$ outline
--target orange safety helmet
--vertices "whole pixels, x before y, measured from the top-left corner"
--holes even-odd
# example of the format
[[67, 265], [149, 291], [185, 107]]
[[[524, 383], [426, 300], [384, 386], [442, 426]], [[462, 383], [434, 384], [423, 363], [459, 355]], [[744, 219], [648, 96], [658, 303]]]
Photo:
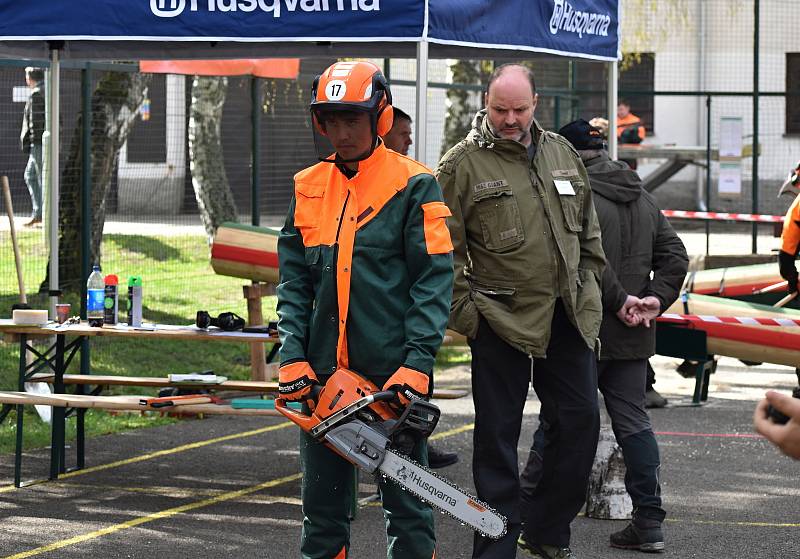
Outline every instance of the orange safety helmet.
[[[315, 131], [326, 137], [325, 129], [321, 124], [320, 114], [329, 111], [352, 111], [365, 112], [370, 115], [374, 139], [373, 146], [377, 143], [378, 137], [387, 134], [392, 127], [393, 119], [392, 98], [389, 86], [380, 69], [375, 64], [365, 61], [344, 61], [334, 63], [315, 79], [312, 88], [312, 98], [310, 109]], [[334, 160], [320, 156], [320, 160], [333, 163]], [[359, 159], [366, 159], [374, 151], [371, 150]]]

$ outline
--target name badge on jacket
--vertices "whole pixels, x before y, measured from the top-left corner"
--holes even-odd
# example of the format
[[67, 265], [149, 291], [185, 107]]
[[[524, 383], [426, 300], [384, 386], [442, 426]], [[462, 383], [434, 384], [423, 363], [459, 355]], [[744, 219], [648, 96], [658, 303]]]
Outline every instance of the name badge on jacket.
[[567, 195], [570, 196], [575, 196], [576, 194], [574, 188], [569, 180], [562, 180], [554, 179], [554, 184], [559, 194], [563, 196]]

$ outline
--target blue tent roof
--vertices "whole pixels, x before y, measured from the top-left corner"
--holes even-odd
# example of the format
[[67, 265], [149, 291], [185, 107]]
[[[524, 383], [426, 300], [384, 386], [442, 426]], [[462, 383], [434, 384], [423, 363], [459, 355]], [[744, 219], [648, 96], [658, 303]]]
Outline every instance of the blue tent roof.
[[519, 57], [518, 51], [542, 52], [614, 61], [619, 55], [619, 33], [618, 0], [127, 0], [118, 3], [105, 0], [48, 0], [46, 11], [39, 2], [0, 1], [0, 57], [41, 56], [48, 50], [43, 41], [66, 41], [63, 57], [89, 59], [152, 58], [219, 58], [235, 56], [261, 57], [294, 55], [353, 56], [413, 56], [415, 43], [427, 38], [432, 57], [451, 57], [464, 46], [488, 51], [498, 51], [500, 56]]

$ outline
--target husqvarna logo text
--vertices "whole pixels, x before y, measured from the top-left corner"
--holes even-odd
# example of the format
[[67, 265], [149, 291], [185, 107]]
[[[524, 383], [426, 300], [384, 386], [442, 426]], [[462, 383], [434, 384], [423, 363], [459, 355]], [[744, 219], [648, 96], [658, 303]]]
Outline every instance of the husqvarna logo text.
[[350, 11], [380, 11], [380, 0], [187, 0], [150, 0], [150, 9], [155, 16], [164, 18], [177, 17], [187, 10], [191, 12], [196, 12], [204, 8], [209, 12], [253, 12], [257, 10], [270, 13], [276, 18], [281, 17], [282, 12], [294, 12], [298, 10], [305, 12]]
[[607, 36], [611, 19], [610, 15], [606, 14], [597, 13], [575, 10], [568, 0], [554, 0], [554, 6], [552, 15], [549, 24], [549, 29], [552, 34], [556, 34], [561, 30], [572, 33], [577, 33], [580, 38], [585, 34], [592, 35]]

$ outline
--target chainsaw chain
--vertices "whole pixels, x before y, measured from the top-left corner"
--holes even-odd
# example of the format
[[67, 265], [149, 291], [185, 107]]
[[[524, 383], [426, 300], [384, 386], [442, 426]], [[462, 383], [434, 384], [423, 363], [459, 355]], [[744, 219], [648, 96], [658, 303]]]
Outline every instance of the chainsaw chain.
[[[416, 461], [407, 455], [398, 453], [391, 449], [385, 451], [391, 453], [400, 458], [413, 464], [459, 492], [464, 494], [464, 490], [459, 487], [454, 483], [425, 466]], [[401, 486], [406, 490], [415, 495], [429, 505], [459, 522], [466, 525], [464, 521], [448, 511], [431, 502], [420, 492], [409, 486], [400, 484], [400, 482], [376, 469], [376, 475], [384, 476]], [[503, 529], [500, 535], [496, 539], [502, 538], [507, 533], [507, 519], [495, 509], [484, 502], [471, 495], [472, 501], [503, 519]], [[479, 533], [484, 537], [495, 539], [476, 527], [475, 531]]]

